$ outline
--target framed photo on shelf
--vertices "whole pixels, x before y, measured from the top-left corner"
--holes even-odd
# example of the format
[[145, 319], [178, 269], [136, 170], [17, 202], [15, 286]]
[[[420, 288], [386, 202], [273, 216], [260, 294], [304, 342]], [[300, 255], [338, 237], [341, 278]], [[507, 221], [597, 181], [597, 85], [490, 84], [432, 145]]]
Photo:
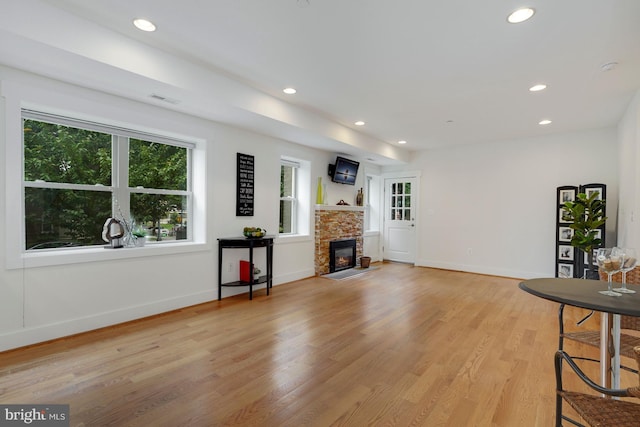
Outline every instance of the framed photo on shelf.
[[561, 206], [565, 203], [570, 201], [574, 201], [576, 196], [576, 189], [574, 188], [560, 188], [559, 191], [559, 198], [558, 202], [559, 206]]
[[[583, 264], [586, 266], [588, 266], [588, 255], [586, 252], [582, 252], [583, 254]], [[594, 249], [593, 258], [593, 265], [597, 265], [596, 255], [597, 251], [597, 249]]]
[[573, 236], [573, 231], [570, 227], [560, 226], [559, 229], [558, 236], [558, 240], [561, 242], [570, 242]]
[[574, 268], [573, 264], [567, 264], [559, 263], [558, 266], [558, 278], [573, 278], [574, 276]]
[[574, 257], [575, 249], [573, 246], [567, 245], [559, 245], [558, 250], [558, 260], [561, 261], [574, 261]]
[[599, 192], [595, 200], [606, 200], [606, 186], [603, 184], [587, 184], [580, 187], [580, 191], [584, 193], [587, 197], [591, 197], [592, 193]]
[[597, 200], [602, 200], [602, 193], [601, 189], [597, 188], [587, 188], [585, 193], [588, 199], [589, 198], [594, 194], [592, 193], [597, 193], [596, 201]]
[[569, 213], [562, 208], [560, 208], [558, 218], [559, 218], [559, 222], [564, 223], [571, 223], [574, 221], [572, 221]]

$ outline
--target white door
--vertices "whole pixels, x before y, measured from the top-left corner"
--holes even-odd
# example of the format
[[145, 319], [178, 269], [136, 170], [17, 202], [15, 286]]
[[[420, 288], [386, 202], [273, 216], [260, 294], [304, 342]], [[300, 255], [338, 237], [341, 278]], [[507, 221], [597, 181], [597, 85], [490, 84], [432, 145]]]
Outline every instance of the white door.
[[415, 220], [417, 201], [417, 195], [416, 178], [386, 178], [385, 183], [384, 242], [383, 247], [383, 258], [389, 260], [410, 263], [415, 263], [415, 249], [416, 235]]

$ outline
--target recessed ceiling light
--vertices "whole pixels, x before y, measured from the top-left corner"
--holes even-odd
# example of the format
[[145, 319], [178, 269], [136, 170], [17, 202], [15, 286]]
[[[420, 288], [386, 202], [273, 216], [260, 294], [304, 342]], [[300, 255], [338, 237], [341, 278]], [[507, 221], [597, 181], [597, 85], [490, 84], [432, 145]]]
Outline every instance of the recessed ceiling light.
[[539, 121], [539, 125], [547, 125], [552, 123], [552, 121], [547, 119], [546, 119]]
[[140, 18], [133, 20], [134, 25], [139, 29], [143, 31], [150, 32], [152, 32], [156, 30], [156, 26], [151, 22], [148, 20]]
[[289, 87], [284, 89], [283, 88], [283, 92], [290, 95], [295, 94], [297, 92], [296, 89]]
[[544, 84], [537, 84], [529, 88], [529, 91], [534, 92], [541, 91], [547, 88], [548, 87]]
[[361, 126], [365, 125], [365, 122], [363, 121], [356, 121], [354, 124], [357, 126]]
[[404, 140], [400, 140], [399, 139], [398, 144], [405, 144], [408, 142]]
[[532, 8], [522, 8], [513, 12], [508, 16], [507, 21], [510, 23], [520, 23], [525, 21], [531, 18], [535, 14], [535, 10]]

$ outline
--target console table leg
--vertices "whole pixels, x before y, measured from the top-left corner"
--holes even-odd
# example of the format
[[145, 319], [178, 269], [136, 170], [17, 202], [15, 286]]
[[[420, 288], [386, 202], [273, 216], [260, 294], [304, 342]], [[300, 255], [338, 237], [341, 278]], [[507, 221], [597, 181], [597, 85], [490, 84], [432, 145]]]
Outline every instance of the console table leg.
[[253, 249], [253, 241], [252, 241], [249, 247], [249, 292], [250, 298], [248, 299], [252, 300], [252, 295], [254, 279], [254, 270]]
[[272, 287], [273, 277], [273, 243], [271, 243], [267, 248], [267, 284], [266, 282], [267, 289], [267, 293], [269, 296], [269, 291]]
[[222, 246], [219, 242], [218, 265], [218, 301], [222, 300], [221, 299], [222, 281], [222, 265], [223, 255]]

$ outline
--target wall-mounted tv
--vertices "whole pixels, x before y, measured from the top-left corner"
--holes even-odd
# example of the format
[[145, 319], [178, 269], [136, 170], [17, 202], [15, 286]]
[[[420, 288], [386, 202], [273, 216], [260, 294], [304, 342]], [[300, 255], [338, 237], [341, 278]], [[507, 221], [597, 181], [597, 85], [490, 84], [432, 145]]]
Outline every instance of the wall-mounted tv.
[[338, 183], [351, 185], [355, 185], [357, 173], [359, 166], [359, 162], [351, 160], [339, 156], [336, 158], [336, 162], [331, 175], [332, 181]]

